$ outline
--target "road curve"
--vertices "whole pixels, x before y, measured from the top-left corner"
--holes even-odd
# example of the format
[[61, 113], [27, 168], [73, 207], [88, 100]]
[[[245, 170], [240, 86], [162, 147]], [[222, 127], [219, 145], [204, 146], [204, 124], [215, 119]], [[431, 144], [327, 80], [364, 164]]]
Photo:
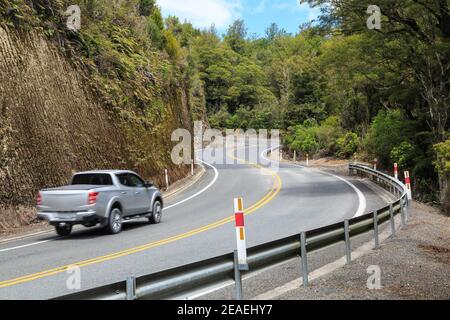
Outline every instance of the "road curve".
[[[127, 223], [124, 227], [124, 232], [115, 236], [105, 235], [101, 229], [84, 229], [75, 232], [71, 237], [59, 238], [51, 234], [0, 244], [0, 299], [47, 299], [75, 292], [67, 290], [67, 280], [70, 275], [66, 272], [67, 266], [76, 265], [81, 267], [81, 290], [124, 280], [128, 275], [140, 276], [230, 252], [235, 248], [235, 229], [232, 223], [233, 198], [240, 196], [244, 198], [247, 216], [246, 220], [248, 245], [252, 246], [329, 224], [355, 216], [361, 209], [361, 197], [355, 190], [355, 186], [341, 178], [305, 168], [285, 164], [281, 164], [278, 172], [263, 168], [258, 164], [241, 159], [234, 164], [207, 166], [206, 174], [195, 186], [169, 199], [162, 225], [148, 225], [145, 220]], [[230, 161], [237, 158], [235, 151], [217, 149], [217, 153]], [[257, 152], [252, 145], [247, 145], [247, 151]]]

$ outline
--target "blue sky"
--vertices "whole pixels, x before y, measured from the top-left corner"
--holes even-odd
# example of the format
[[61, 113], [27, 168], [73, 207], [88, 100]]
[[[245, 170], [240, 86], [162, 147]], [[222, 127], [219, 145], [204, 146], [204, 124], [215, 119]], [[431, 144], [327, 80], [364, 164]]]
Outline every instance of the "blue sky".
[[272, 22], [276, 22], [280, 27], [291, 33], [296, 33], [300, 24], [308, 21], [317, 17], [320, 12], [318, 8], [312, 9], [306, 4], [300, 5], [298, 0], [157, 0], [158, 4], [160, 5], [164, 16], [171, 15], [177, 15], [182, 21], [186, 19], [191, 22], [197, 27], [206, 28], [214, 24], [221, 34], [225, 32], [230, 23], [236, 19], [243, 19], [246, 23], [250, 35], [254, 33], [264, 35], [265, 30]]

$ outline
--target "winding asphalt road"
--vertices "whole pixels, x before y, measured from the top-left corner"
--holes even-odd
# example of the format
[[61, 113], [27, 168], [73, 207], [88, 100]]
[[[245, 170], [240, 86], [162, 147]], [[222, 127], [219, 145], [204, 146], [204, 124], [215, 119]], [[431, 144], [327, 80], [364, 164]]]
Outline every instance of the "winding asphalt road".
[[[115, 236], [109, 236], [99, 229], [78, 229], [69, 237], [61, 238], [51, 234], [40, 235], [21, 240], [0, 244], [0, 299], [47, 299], [75, 292], [67, 289], [66, 283], [69, 276], [66, 271], [67, 266], [76, 265], [81, 267], [81, 285], [83, 290], [124, 280], [129, 275], [139, 276], [186, 264], [230, 252], [235, 249], [235, 230], [233, 222], [233, 197], [243, 197], [246, 207], [247, 243], [252, 246], [350, 218], [369, 210], [368, 206], [381, 207], [385, 202], [363, 183], [356, 181], [350, 182], [336, 176], [293, 165], [281, 164], [278, 171], [247, 162], [236, 155], [236, 150], [220, 150], [216, 153], [238, 163], [227, 165], [206, 165], [206, 173], [195, 186], [167, 200], [163, 221], [160, 225], [149, 225], [145, 220], [126, 223], [123, 233]], [[262, 153], [251, 144], [239, 149]]]

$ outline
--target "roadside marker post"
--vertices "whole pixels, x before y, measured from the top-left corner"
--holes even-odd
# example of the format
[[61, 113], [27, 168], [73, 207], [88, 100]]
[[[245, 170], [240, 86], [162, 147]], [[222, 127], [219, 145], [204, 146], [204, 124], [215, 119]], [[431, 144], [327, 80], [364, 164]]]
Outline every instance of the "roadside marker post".
[[307, 154], [306, 157], [306, 166], [309, 166], [309, 154]]
[[407, 190], [408, 200], [411, 201], [412, 199], [412, 195], [411, 180], [409, 171], [405, 171], [405, 182]]
[[191, 163], [191, 175], [194, 176], [194, 167], [195, 163], [194, 158]]
[[241, 271], [248, 271], [249, 269], [247, 258], [247, 253], [245, 233], [244, 209], [243, 200], [242, 198], [235, 198], [234, 201], [236, 228], [237, 250], [234, 251], [234, 266], [235, 280], [236, 296], [236, 300], [243, 300], [242, 285], [242, 276]]
[[400, 179], [399, 178], [398, 169], [398, 165], [396, 162], [394, 165], [394, 175], [396, 180]]
[[238, 264], [239, 270], [244, 271], [249, 270], [247, 259], [247, 255], [245, 227], [243, 203], [243, 198], [236, 198], [234, 201], [235, 214], [236, 228], [237, 250], [238, 254]]
[[296, 150], [294, 150], [294, 162], [296, 162], [297, 157]]
[[169, 188], [169, 180], [168, 171], [169, 170], [165, 169], [165, 173], [166, 187], [167, 191]]

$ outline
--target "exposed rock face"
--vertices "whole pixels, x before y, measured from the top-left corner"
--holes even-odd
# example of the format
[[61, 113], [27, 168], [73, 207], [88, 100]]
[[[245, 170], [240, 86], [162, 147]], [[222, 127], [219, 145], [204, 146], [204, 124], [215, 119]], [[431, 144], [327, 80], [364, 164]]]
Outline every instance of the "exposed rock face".
[[89, 83], [87, 72], [68, 59], [58, 46], [36, 32], [22, 33], [0, 27], [0, 207], [0, 227], [8, 224], [8, 218], [15, 223], [20, 220], [13, 216], [5, 217], [6, 213], [19, 206], [33, 206], [37, 192], [40, 188], [65, 184], [73, 171], [114, 168], [136, 170], [145, 178], [152, 179], [157, 183], [162, 182], [162, 171], [169, 167], [172, 181], [181, 177], [190, 169], [175, 167], [171, 162], [170, 154], [172, 145], [170, 140], [172, 131], [179, 127], [190, 128], [188, 92], [181, 87], [170, 89], [167, 97], [162, 97], [164, 113], [156, 127], [150, 127], [129, 111], [118, 111], [105, 104]]

